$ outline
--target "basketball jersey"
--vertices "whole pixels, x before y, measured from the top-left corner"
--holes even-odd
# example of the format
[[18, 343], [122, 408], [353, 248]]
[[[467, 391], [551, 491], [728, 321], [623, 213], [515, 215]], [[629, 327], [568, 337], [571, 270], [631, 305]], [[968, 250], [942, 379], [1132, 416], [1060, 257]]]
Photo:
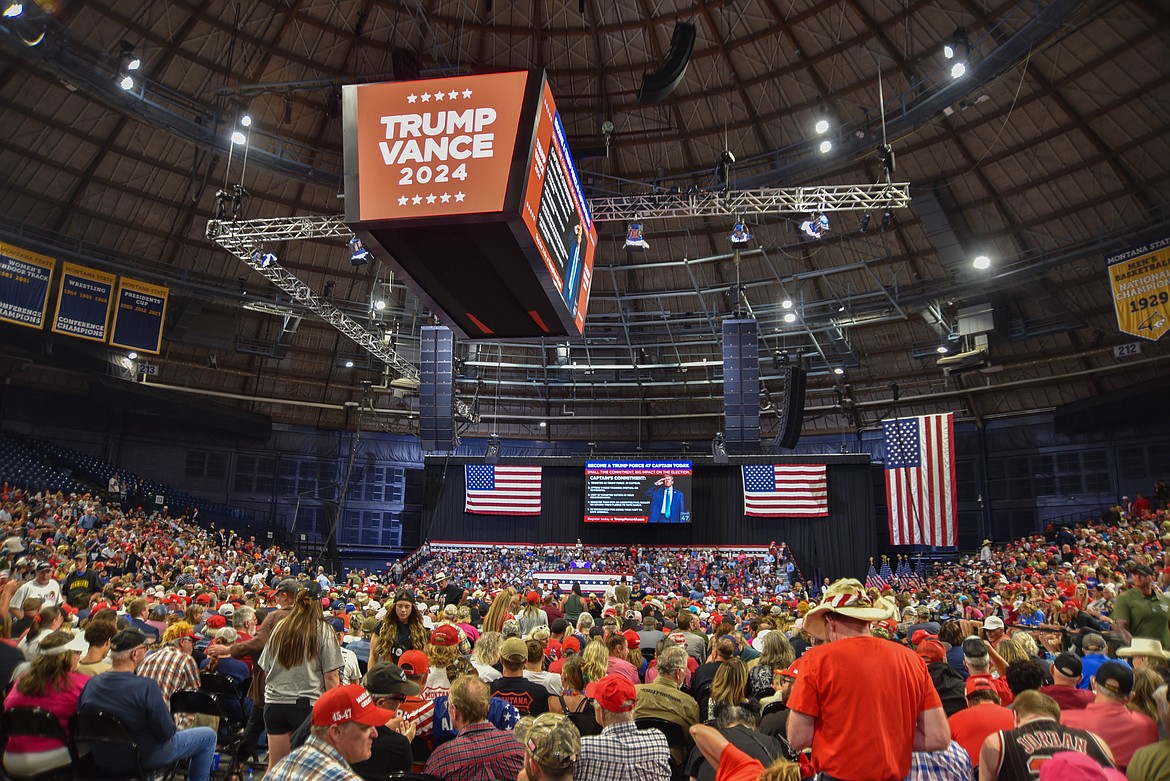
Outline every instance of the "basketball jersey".
[[1002, 747], [997, 776], [998, 781], [1034, 781], [1040, 778], [1040, 767], [1057, 752], [1071, 751], [1086, 754], [1103, 767], [1110, 768], [1114, 766], [1096, 738], [1089, 731], [1068, 727], [1050, 718], [1032, 720], [1012, 730], [999, 731]]

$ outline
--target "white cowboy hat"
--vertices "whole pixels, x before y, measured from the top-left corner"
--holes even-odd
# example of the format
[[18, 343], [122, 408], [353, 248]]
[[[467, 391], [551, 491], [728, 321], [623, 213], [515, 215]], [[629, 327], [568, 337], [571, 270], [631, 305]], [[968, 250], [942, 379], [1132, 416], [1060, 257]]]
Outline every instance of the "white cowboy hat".
[[1119, 648], [1116, 653], [1120, 657], [1131, 657], [1138, 656], [1155, 657], [1164, 660], [1170, 660], [1170, 652], [1166, 651], [1159, 640], [1139, 637], [1133, 637], [1130, 646]]
[[859, 581], [855, 579], [842, 579], [829, 586], [821, 603], [809, 610], [804, 619], [804, 630], [814, 638], [828, 640], [825, 617], [831, 612], [864, 621], [878, 621], [891, 617], [891, 612], [889, 604], [875, 604], [870, 598]]

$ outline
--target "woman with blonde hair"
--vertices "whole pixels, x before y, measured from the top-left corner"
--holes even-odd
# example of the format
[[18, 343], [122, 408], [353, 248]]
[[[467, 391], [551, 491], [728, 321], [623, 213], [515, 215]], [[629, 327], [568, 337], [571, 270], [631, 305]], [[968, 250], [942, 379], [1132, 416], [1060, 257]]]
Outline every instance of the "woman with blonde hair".
[[765, 635], [760, 642], [761, 655], [748, 674], [748, 693], [757, 699], [773, 691], [773, 684], [774, 673], [789, 667], [795, 659], [795, 652], [787, 638], [783, 632], [774, 630]]
[[517, 591], [510, 587], [506, 587], [495, 596], [491, 602], [483, 621], [482, 631], [502, 631], [503, 624], [513, 612], [513, 606]]
[[561, 670], [562, 692], [552, 704], [554, 712], [571, 713], [584, 713], [589, 706], [589, 698], [584, 694], [585, 683], [582, 658], [576, 654], [565, 659]]
[[[56, 718], [63, 730], [67, 731], [69, 718], [77, 712], [78, 699], [89, 677], [76, 671], [86, 644], [80, 634], [58, 631], [53, 631], [43, 636], [39, 644], [39, 653], [29, 666], [27, 671], [17, 679], [15, 686], [4, 701], [4, 710], [16, 707], [37, 707], [46, 710]], [[3, 758], [3, 765], [6, 771], [14, 775], [29, 776], [70, 765], [71, 760], [68, 749], [58, 741], [48, 738], [13, 736], [9, 739]]]
[[447, 695], [450, 689], [450, 682], [446, 670], [459, 654], [459, 646], [460, 640], [457, 628], [452, 625], [439, 625], [432, 631], [430, 639], [424, 649], [430, 668], [430, 672], [420, 695], [424, 700], [434, 700], [441, 696]]
[[483, 632], [474, 646], [471, 661], [482, 681], [489, 684], [502, 677], [502, 673], [493, 666], [500, 662], [501, 649], [503, 638], [499, 632]]
[[264, 724], [268, 733], [269, 755], [268, 773], [290, 751], [290, 735], [310, 716], [313, 704], [326, 691], [339, 685], [339, 670], [344, 664], [333, 629], [325, 623], [320, 600], [312, 598], [307, 590], [302, 588], [296, 594], [289, 614], [276, 625], [257, 663], [267, 674], [264, 691]]
[[602, 679], [607, 673], [609, 653], [604, 641], [599, 637], [595, 637], [588, 642], [582, 653], [583, 671], [586, 684]]
[[1143, 666], [1137, 666], [1134, 670], [1133, 696], [1126, 706], [1129, 710], [1147, 715], [1160, 725], [1159, 703], [1155, 693], [1165, 682], [1157, 672], [1149, 667]]
[[748, 676], [746, 667], [740, 659], [734, 658], [721, 664], [716, 672], [711, 688], [705, 715], [708, 719], [718, 705], [740, 705], [747, 697], [747, 686]]
[[1004, 636], [996, 645], [995, 649], [1005, 664], [1005, 665], [1020, 661], [1026, 661], [1030, 658], [1021, 647], [1013, 638]]

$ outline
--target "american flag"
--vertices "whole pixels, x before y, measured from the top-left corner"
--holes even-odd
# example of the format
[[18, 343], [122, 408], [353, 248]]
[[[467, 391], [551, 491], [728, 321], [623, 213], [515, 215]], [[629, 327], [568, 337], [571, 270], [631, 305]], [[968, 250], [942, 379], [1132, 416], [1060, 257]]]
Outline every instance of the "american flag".
[[866, 580], [866, 588], [876, 588], [880, 590], [884, 590], [887, 584], [878, 573], [874, 566], [872, 559], [871, 560], [869, 570]]
[[536, 466], [485, 465], [465, 465], [466, 481], [465, 512], [476, 514], [509, 515], [540, 515], [541, 507], [542, 467]]
[[742, 465], [742, 473], [744, 488], [744, 515], [751, 517], [823, 517], [828, 515], [827, 494], [827, 470], [825, 464], [800, 464], [778, 465]]
[[946, 413], [883, 421], [885, 452], [885, 478], [891, 545], [922, 545], [951, 547], [957, 545], [957, 517], [953, 413]]
[[888, 585], [892, 585], [895, 578], [894, 573], [890, 566], [888, 557], [883, 557], [883, 560], [879, 575], [881, 580]]

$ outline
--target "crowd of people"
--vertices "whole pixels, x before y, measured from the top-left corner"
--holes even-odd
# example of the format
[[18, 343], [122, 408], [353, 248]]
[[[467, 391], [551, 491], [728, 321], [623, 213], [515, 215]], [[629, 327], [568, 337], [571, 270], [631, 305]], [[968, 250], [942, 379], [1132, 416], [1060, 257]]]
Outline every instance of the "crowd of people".
[[[125, 509], [114, 496], [21, 493], [4, 487], [0, 499], [0, 678], [8, 687], [3, 707], [47, 709], [67, 731], [77, 713], [100, 711], [118, 718], [138, 740], [141, 762], [152, 770], [186, 760], [191, 781], [231, 774], [248, 767], [270, 779], [382, 779], [408, 770], [454, 781], [498, 779], [660, 779], [896, 781], [1056, 779], [1170, 779], [1170, 550], [1170, 519], [1163, 500], [1128, 503], [1095, 522], [995, 544], [929, 573], [806, 584], [783, 544], [756, 555], [705, 550], [588, 547], [438, 548], [381, 573], [332, 573], [283, 549], [167, 514]], [[28, 775], [66, 766], [73, 760], [61, 741], [13, 733], [3, 748], [6, 772]], [[592, 570], [609, 583], [597, 593], [534, 578], [546, 571]], [[222, 708], [218, 719], [186, 712], [183, 695], [196, 688], [211, 693]], [[129, 770], [130, 756], [94, 749], [109, 772]]]

